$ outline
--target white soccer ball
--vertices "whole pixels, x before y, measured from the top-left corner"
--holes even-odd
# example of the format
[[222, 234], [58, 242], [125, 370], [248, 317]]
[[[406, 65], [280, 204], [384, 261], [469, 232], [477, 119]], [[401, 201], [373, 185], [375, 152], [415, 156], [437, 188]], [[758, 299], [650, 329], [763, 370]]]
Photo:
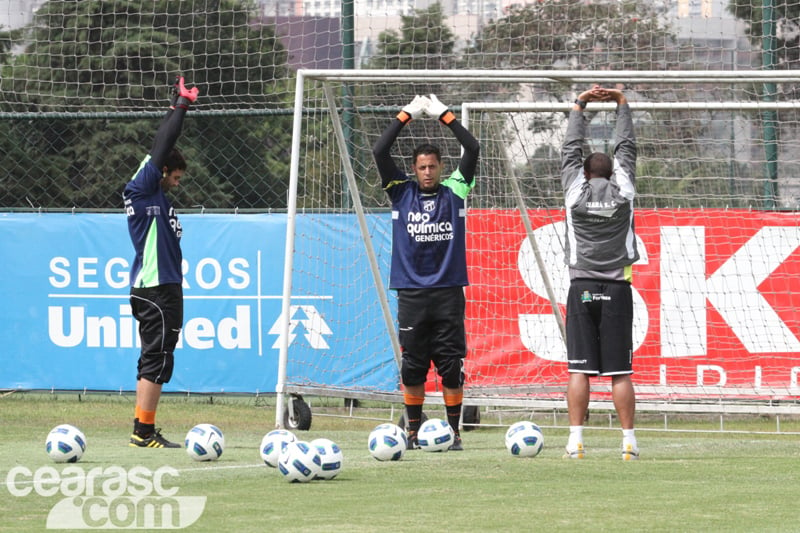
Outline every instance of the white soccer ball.
[[287, 481], [292, 482], [307, 482], [312, 480], [321, 473], [321, 460], [316, 448], [306, 441], [293, 441], [286, 444], [279, 456], [278, 469]]
[[376, 459], [380, 461], [396, 461], [402, 459], [408, 445], [407, 436], [404, 430], [395, 424], [389, 423], [384, 423], [375, 427], [370, 434], [368, 440], [368, 448], [371, 455]]
[[287, 443], [297, 441], [295, 434], [290, 431], [282, 429], [277, 429], [269, 432], [263, 437], [259, 448], [259, 452], [261, 457], [268, 466], [277, 468], [280, 454]]
[[431, 452], [447, 451], [449, 447], [454, 441], [454, 432], [449, 423], [445, 420], [434, 418], [430, 418], [421, 425], [417, 434], [418, 443], [421, 450]]
[[195, 461], [212, 461], [216, 460], [222, 455], [225, 445], [225, 441], [224, 436], [220, 429], [214, 425], [205, 423], [194, 426], [187, 434], [185, 440], [185, 448], [188, 455]]
[[343, 462], [343, 454], [339, 446], [331, 440], [326, 438], [319, 438], [311, 441], [311, 446], [315, 448], [320, 458], [320, 466], [321, 470], [317, 478], [329, 480], [334, 478], [341, 470]]
[[58, 463], [73, 463], [79, 461], [85, 452], [87, 440], [84, 434], [77, 428], [68, 424], [62, 424], [53, 428], [49, 433], [46, 440], [46, 449], [47, 453], [52, 460]]
[[513, 424], [508, 428], [505, 437], [505, 443], [506, 447], [511, 454], [516, 457], [534, 457], [539, 454], [543, 447], [544, 437], [540, 427], [529, 421], [521, 421]]

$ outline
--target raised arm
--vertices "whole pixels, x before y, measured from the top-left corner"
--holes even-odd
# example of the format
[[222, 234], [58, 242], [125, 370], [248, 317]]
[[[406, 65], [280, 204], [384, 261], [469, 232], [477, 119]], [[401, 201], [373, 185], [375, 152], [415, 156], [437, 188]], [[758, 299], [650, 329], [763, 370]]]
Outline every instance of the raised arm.
[[609, 92], [617, 103], [616, 132], [616, 136], [614, 152], [615, 159], [618, 164], [623, 167], [631, 182], [635, 182], [635, 171], [637, 154], [635, 134], [631, 110], [626, 98], [622, 92], [609, 90]]
[[380, 137], [373, 146], [373, 155], [381, 180], [383, 189], [392, 181], [395, 180], [397, 175], [402, 173], [395, 163], [390, 153], [391, 148], [404, 125], [399, 119], [395, 118], [383, 132]]
[[480, 151], [480, 146], [477, 140], [458, 120], [454, 119], [448, 125], [455, 136], [464, 149], [459, 165], [459, 171], [466, 181], [471, 184], [474, 180]]
[[150, 153], [150, 161], [161, 170], [168, 155], [173, 148], [181, 132], [184, 117], [189, 108], [190, 104], [195, 102], [200, 91], [195, 87], [190, 90], [184, 86], [184, 77], [179, 77], [173, 89], [173, 96], [174, 102], [157, 130]]
[[431, 116], [437, 118], [443, 124], [448, 126], [464, 149], [459, 165], [459, 171], [469, 185], [474, 181], [480, 149], [480, 146], [477, 140], [457, 119], [454, 113], [451, 112], [446, 105], [439, 101], [435, 95], [431, 94], [429, 97], [429, 103], [425, 111]]
[[575, 101], [569, 116], [567, 130], [561, 152], [561, 160], [562, 164], [561, 173], [562, 187], [566, 191], [582, 176], [583, 158], [583, 147], [586, 129], [586, 123], [583, 112], [587, 104], [600, 98], [599, 91], [600, 87], [596, 85], [592, 89], [582, 92]]
[[391, 155], [391, 148], [403, 127], [412, 120], [421, 117], [428, 102], [427, 97], [417, 95], [411, 102], [403, 108], [387, 127], [373, 146], [373, 155], [382, 183], [382, 187], [386, 188], [392, 181], [405, 177], [404, 173], [398, 168]]

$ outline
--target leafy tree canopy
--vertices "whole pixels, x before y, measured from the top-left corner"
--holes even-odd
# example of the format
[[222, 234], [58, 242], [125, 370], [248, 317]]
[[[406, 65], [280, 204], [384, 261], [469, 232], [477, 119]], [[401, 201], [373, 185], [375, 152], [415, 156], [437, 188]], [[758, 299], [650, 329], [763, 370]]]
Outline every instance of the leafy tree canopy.
[[367, 67], [378, 69], [446, 69], [455, 66], [454, 56], [455, 36], [452, 30], [445, 24], [446, 18], [443, 13], [441, 4], [437, 2], [426, 9], [415, 11], [413, 15], [402, 17], [401, 31], [389, 30], [379, 33], [377, 50]]
[[[1, 160], [8, 172], [3, 189], [3, 207], [27, 206], [26, 200], [37, 207], [119, 208], [121, 189], [150, 148], [159, 119], [121, 116], [86, 119], [86, 112], [166, 111], [170, 87], [178, 75], [184, 75], [188, 86], [198, 86], [202, 92], [195, 109], [273, 109], [286, 107], [287, 54], [272, 28], [259, 24], [254, 3], [248, 0], [138, 2], [123, 0], [54, 0], [41, 5], [31, 26], [14, 35], [25, 50], [9, 61], [0, 80], [0, 111], [37, 113], [45, 110], [70, 113], [56, 118], [33, 115], [35, 120], [14, 122], [15, 136], [1, 139], [5, 154], [17, 154]], [[275, 208], [284, 206], [291, 116], [227, 115], [187, 119], [178, 146], [185, 152], [189, 166], [185, 186], [175, 193], [176, 205], [183, 208], [202, 205], [207, 208]], [[13, 46], [6, 45], [0, 34], [0, 52]]]
[[[592, 68], [613, 70], [634, 69], [654, 69], [667, 67], [667, 58], [655, 51], [668, 49], [667, 44], [673, 41], [673, 36], [655, 3], [633, 0], [586, 2], [582, 0], [554, 0], [510, 5], [505, 16], [484, 26], [466, 53], [464, 64], [467, 68], [523, 69], [553, 69], [560, 68], [577, 69]], [[651, 57], [649, 65], [642, 61]]]
[[[795, 69], [800, 68], [800, 3], [794, 1], [780, 0], [774, 0], [772, 6], [772, 18], [775, 41], [774, 51], [776, 56], [774, 66], [781, 69]], [[762, 38], [766, 35], [763, 3], [746, 0], [731, 0], [727, 8], [730, 13], [747, 24], [747, 32], [752, 43], [761, 46]]]
[[163, 99], [176, 74], [184, 74], [192, 83], [203, 86], [203, 106], [225, 103], [227, 107], [252, 107], [255, 103], [270, 103], [268, 87], [276, 81], [286, 79], [286, 52], [276, 38], [272, 28], [252, 23], [253, 2], [238, 0], [221, 0], [212, 10], [205, 0], [181, 1], [159, 0], [147, 3], [124, 0], [92, 0], [76, 1], [52, 0], [38, 10], [34, 23], [25, 36], [28, 45], [3, 80], [4, 93], [30, 95], [29, 104], [47, 105], [48, 109], [65, 110], [141, 109]]

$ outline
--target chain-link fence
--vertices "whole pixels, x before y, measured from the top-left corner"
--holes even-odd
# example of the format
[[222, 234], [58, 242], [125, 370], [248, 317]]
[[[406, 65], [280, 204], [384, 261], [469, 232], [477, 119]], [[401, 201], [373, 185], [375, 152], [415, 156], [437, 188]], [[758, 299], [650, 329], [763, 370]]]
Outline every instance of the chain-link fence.
[[[0, 119], [0, 163], [4, 171], [0, 178], [0, 208], [8, 210], [31, 209], [122, 210], [121, 192], [150, 149], [161, 115], [152, 113], [140, 114], [47, 114], [10, 114]], [[186, 178], [174, 193], [174, 204], [181, 209], [239, 210], [276, 210], [285, 209], [291, 132], [291, 110], [263, 112], [216, 113], [196, 111], [188, 112], [177, 146], [184, 154], [188, 163]]]

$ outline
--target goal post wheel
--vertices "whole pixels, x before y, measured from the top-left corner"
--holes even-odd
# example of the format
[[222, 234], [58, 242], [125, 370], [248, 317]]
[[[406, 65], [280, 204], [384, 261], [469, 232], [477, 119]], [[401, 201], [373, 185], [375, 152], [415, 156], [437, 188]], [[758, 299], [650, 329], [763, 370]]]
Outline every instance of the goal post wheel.
[[310, 429], [312, 420], [312, 414], [310, 406], [306, 403], [300, 395], [293, 394], [289, 396], [286, 408], [285, 408], [283, 420], [285, 428], [291, 430], [306, 430]]
[[[406, 416], [404, 412], [399, 419], [397, 423], [398, 426], [404, 430], [408, 431], [407, 430]], [[424, 412], [423, 412], [420, 419], [420, 425], [426, 421], [428, 420], [428, 415]]]
[[462, 406], [462, 427], [463, 431], [471, 431], [477, 428], [481, 420], [479, 406], [467, 405]]

